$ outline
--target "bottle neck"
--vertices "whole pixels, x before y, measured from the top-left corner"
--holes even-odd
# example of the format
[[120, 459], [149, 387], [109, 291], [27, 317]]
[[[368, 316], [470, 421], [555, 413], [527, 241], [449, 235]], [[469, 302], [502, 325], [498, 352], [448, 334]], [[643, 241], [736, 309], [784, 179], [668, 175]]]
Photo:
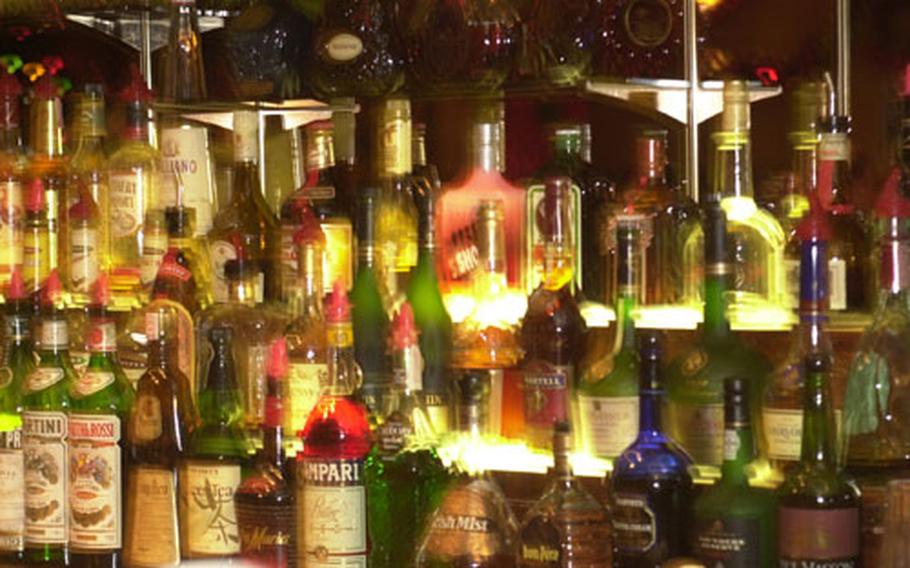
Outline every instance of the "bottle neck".
[[69, 347], [68, 325], [62, 314], [54, 313], [44, 318], [41, 325], [40, 351], [50, 353], [59, 353], [68, 351]]
[[116, 353], [117, 348], [116, 341], [116, 328], [114, 320], [108, 316], [105, 315], [100, 317], [93, 317], [91, 321], [91, 331], [89, 337], [89, 350], [93, 357], [97, 355], [105, 357], [109, 357]]
[[147, 364], [149, 369], [155, 368], [163, 371], [167, 371], [167, 345], [165, 341], [161, 339], [156, 340], [150, 340], [148, 343], [148, 362]]
[[568, 434], [561, 434], [554, 439], [554, 448], [553, 452], [554, 462], [554, 476], [558, 483], [569, 484], [573, 482], [575, 478], [570, 461], [570, 450], [568, 440]]
[[295, 316], [308, 315], [322, 317], [323, 286], [322, 265], [323, 254], [321, 246], [311, 243], [303, 243], [298, 248], [298, 298], [293, 310]]
[[258, 455], [258, 459], [261, 463], [274, 466], [280, 470], [283, 470], [286, 459], [283, 444], [284, 438], [283, 433], [283, 429], [281, 425], [265, 425], [262, 429], [262, 447]]
[[648, 436], [660, 435], [662, 430], [661, 417], [661, 408], [665, 394], [660, 377], [660, 362], [645, 360], [640, 363], [639, 369], [640, 377], [639, 402], [640, 407], [639, 418], [639, 433]]
[[791, 170], [794, 177], [791, 193], [807, 196], [817, 187], [818, 142], [814, 135], [811, 137], [801, 136], [793, 145]]
[[148, 108], [145, 103], [138, 101], [132, 101], [127, 106], [127, 126], [123, 137], [130, 141], [148, 143], [148, 127], [149, 123]]
[[810, 371], [805, 373], [804, 401], [803, 410], [803, 429], [800, 459], [804, 464], [833, 470], [837, 465], [835, 450], [835, 428], [833, 411], [831, 406], [828, 386], [827, 373], [823, 371]]
[[894, 217], [883, 220], [886, 226], [886, 230], [880, 241], [880, 287], [885, 293], [896, 294], [910, 287], [910, 239], [904, 234], [904, 230], [901, 225], [905, 220]]
[[636, 157], [636, 178], [640, 187], [666, 186], [666, 167], [667, 163], [666, 152], [666, 144], [663, 139], [654, 137], [642, 137], [637, 140]]
[[[355, 164], [356, 142], [356, 122], [354, 113], [346, 111], [335, 111], [332, 118], [334, 127], [333, 138], [333, 145], [334, 155], [336, 162], [351, 165]], [[336, 101], [340, 104], [353, 104], [353, 98], [348, 101]]]
[[[704, 332], [707, 337], [720, 338], [729, 335], [730, 325], [726, 313], [726, 297], [728, 275], [725, 270], [716, 265], [708, 264], [705, 268], [705, 294], [704, 317]], [[714, 267], [713, 274], [710, 268]]]
[[354, 359], [353, 340], [354, 342], [353, 327], [351, 321], [326, 322], [326, 350], [329, 370], [327, 393], [337, 396], [347, 396], [352, 394], [356, 387], [356, 377], [352, 375], [356, 365]]
[[386, 117], [381, 127], [379, 173], [379, 178], [395, 178], [409, 175], [413, 169], [411, 132], [412, 128], [409, 115], [395, 112]]
[[257, 301], [256, 294], [255, 275], [246, 272], [238, 278], [235, 278], [228, 281], [228, 299], [229, 303], [248, 305], [254, 305]]
[[332, 131], [327, 130], [317, 130], [310, 133], [307, 140], [306, 158], [305, 162], [308, 182], [311, 176], [316, 176], [318, 172], [330, 169], [335, 165], [335, 159], [333, 137]]
[[63, 116], [61, 99], [56, 98], [38, 98], [33, 101], [34, 122], [32, 126], [32, 135], [30, 142], [34, 154], [44, 158], [58, 158], [63, 156]]
[[748, 485], [747, 466], [756, 458], [755, 442], [751, 426], [748, 421], [736, 422], [727, 421], [725, 425], [724, 444], [724, 457], [721, 469], [723, 482], [727, 484], [742, 485]]
[[839, 205], [846, 206], [852, 204], [850, 192], [850, 166], [851, 146], [849, 134], [845, 132], [826, 132], [821, 135], [818, 152], [818, 182], [819, 200], [823, 208], [827, 209], [832, 205]]
[[715, 153], [714, 182], [713, 191], [723, 197], [745, 197], [750, 198], [754, 197], [750, 142], [748, 129], [743, 131], [719, 132], [714, 133], [713, 138], [716, 146]]
[[163, 96], [166, 100], [181, 103], [204, 101], [207, 97], [202, 54], [201, 49], [202, 45], [195, 0], [172, 0], [171, 5], [170, 34], [167, 50], [168, 54], [167, 67], [164, 78]]
[[414, 344], [395, 351], [393, 371], [395, 384], [402, 388], [405, 395], [412, 395], [423, 391], [423, 387], [422, 375], [424, 363], [418, 344]]
[[504, 171], [503, 141], [502, 126], [498, 123], [480, 123], [474, 125], [471, 148], [471, 161], [473, 169], [491, 173]]
[[637, 304], [637, 297], [633, 294], [621, 294], [617, 297], [617, 332], [614, 341], [614, 345], [613, 354], [623, 351], [634, 352], [635, 348], [635, 322], [633, 317], [633, 313]]
[[10, 345], [19, 346], [31, 344], [31, 335], [29, 318], [19, 314], [12, 314], [5, 317], [7, 336]]

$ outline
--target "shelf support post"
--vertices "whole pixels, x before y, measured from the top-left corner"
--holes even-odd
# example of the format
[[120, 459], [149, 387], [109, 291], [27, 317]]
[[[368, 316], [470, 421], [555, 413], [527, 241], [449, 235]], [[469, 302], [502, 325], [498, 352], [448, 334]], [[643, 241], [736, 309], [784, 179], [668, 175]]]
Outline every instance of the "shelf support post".
[[697, 19], [697, 9], [696, 0], [685, 0], [684, 18], [685, 22], [684, 52], [685, 68], [685, 77], [688, 82], [687, 95], [686, 146], [686, 165], [685, 169], [687, 186], [687, 192], [692, 199], [698, 201], [699, 197], [699, 161], [698, 138], [698, 123], [696, 113], [700, 85], [698, 72]]

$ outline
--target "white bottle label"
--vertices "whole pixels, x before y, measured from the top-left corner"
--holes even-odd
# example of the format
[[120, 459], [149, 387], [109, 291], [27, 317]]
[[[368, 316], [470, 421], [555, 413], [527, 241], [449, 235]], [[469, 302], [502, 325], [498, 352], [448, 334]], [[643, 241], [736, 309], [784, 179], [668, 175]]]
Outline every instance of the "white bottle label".
[[639, 421], [639, 396], [621, 397], [599, 397], [579, 396], [582, 439], [591, 454], [603, 457], [616, 457], [634, 441], [638, 433]]
[[98, 277], [100, 265], [98, 255], [98, 230], [92, 227], [81, 227], [72, 229], [70, 236], [70, 282], [72, 291], [86, 294], [91, 293], [93, 285]]
[[21, 447], [21, 429], [15, 429], [10, 431], [0, 432], [0, 551], [21, 551], [24, 546], [25, 514], [25, 493], [23, 453]]
[[109, 192], [109, 204], [110, 230], [112, 238], [121, 238], [134, 236], [140, 227], [144, 216], [144, 199], [147, 189], [145, 185], [146, 177], [140, 168], [135, 171], [115, 172], [110, 173]]
[[[208, 134], [206, 128], [195, 126], [183, 126], [185, 127], [163, 129], [161, 135], [161, 147], [166, 168], [180, 176], [184, 190], [181, 205], [195, 209], [195, 236], [205, 236], [212, 227], [213, 215], [212, 211], [214, 196], [210, 156], [208, 145]], [[179, 205], [175, 202], [169, 205]]]
[[787, 409], [763, 407], [762, 414], [765, 436], [768, 446], [768, 457], [775, 460], [794, 461], [799, 460], [800, 455], [802, 431], [803, 411], [798, 409]]
[[363, 476], [363, 462], [359, 460], [326, 460], [305, 458], [298, 466], [298, 498], [302, 503], [303, 519], [298, 525], [298, 565], [314, 568], [324, 568], [339, 566], [365, 568], [367, 549], [366, 520], [366, 494]]
[[133, 532], [127, 543], [126, 554], [128, 565], [149, 567], [176, 566], [180, 563], [176, 486], [173, 473], [169, 470], [138, 466], [132, 469], [130, 483], [134, 500], [131, 512], [131, 522], [129, 526]]
[[239, 465], [208, 462], [190, 461], [185, 465], [184, 474], [180, 488], [181, 494], [181, 508], [185, 507], [185, 513], [180, 515], [185, 527], [187, 539], [187, 547], [190, 555], [234, 555], [240, 553], [240, 541], [234, 502], [234, 494], [241, 481], [241, 469]]
[[119, 444], [121, 436], [121, 426], [118, 417], [110, 415], [88, 415], [72, 414], [69, 419], [69, 432], [68, 445], [70, 466], [68, 491], [70, 507], [69, 537], [72, 548], [91, 550], [106, 550], [120, 548], [122, 540], [121, 497], [121, 454]]
[[293, 436], [303, 430], [310, 413], [317, 403], [322, 391], [322, 387], [327, 385], [328, 377], [327, 364], [312, 364], [290, 363], [287, 380], [289, 393], [287, 399], [288, 405], [285, 409], [284, 419], [286, 432]]
[[10, 267], [23, 264], [23, 221], [24, 211], [22, 189], [21, 183], [14, 181], [0, 182], [0, 270], [6, 270], [1, 267]]
[[847, 276], [846, 261], [839, 258], [830, 258], [828, 264], [829, 272], [828, 276], [829, 290], [829, 309], [833, 311], [845, 310], [847, 307]]
[[23, 445], [25, 480], [26, 530], [25, 539], [27, 543], [39, 545], [46, 544], [66, 544], [68, 535], [68, 502], [66, 492], [66, 485], [68, 477], [68, 463], [66, 453], [67, 417], [61, 412], [25, 411], [23, 415]]
[[166, 233], [160, 232], [147, 232], [144, 236], [140, 266], [140, 279], [143, 286], [151, 285], [155, 279], [163, 258], [167, 251], [168, 245], [168, 239]]
[[340, 33], [333, 36], [326, 42], [325, 47], [326, 52], [331, 60], [342, 63], [350, 61], [358, 57], [363, 51], [363, 43], [361, 39], [355, 35], [348, 33]]

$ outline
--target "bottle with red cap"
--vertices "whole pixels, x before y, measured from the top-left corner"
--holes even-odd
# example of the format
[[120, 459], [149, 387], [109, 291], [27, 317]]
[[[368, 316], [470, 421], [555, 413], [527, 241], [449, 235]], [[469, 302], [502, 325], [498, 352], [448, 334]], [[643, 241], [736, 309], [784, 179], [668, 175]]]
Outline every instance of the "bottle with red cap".
[[[304, 451], [298, 455], [296, 505], [300, 525], [297, 547], [298, 565], [367, 565], [368, 546], [367, 527], [367, 506], [364, 463], [370, 448], [370, 433], [366, 408], [351, 396], [361, 379], [359, 369], [354, 358], [351, 306], [342, 283], [336, 282], [327, 303], [325, 312], [326, 324], [328, 383], [320, 399], [307, 420], [303, 433]], [[330, 514], [324, 507], [329, 504], [339, 515]]]
[[107, 310], [112, 295], [107, 274], [101, 273], [93, 287], [89, 315], [89, 361], [86, 369], [71, 385], [67, 445], [68, 452], [69, 540], [71, 559], [79, 565], [114, 567], [120, 565], [122, 554], [123, 514], [122, 500], [124, 424], [134, 399], [133, 390], [116, 357], [116, 328], [114, 315]]
[[40, 331], [38, 338], [38, 365], [26, 378], [22, 389], [23, 447], [25, 470], [25, 556], [28, 563], [65, 565], [69, 560], [69, 510], [68, 485], [70, 465], [67, 457], [68, 415], [71, 405], [71, 389], [76, 380], [76, 374], [69, 357], [68, 328], [62, 301], [62, 285], [55, 269], [50, 273], [41, 295]]
[[23, 239], [23, 277], [26, 291], [37, 299], [38, 292], [43, 288], [51, 268], [49, 241], [49, 223], [46, 205], [44, 184], [40, 179], [36, 179], [31, 182], [26, 196], [25, 209], [25, 219]]
[[5, 289], [14, 270], [22, 265], [24, 202], [24, 194], [23, 179], [27, 161], [20, 130], [20, 99], [22, 92], [21, 85], [14, 75], [0, 68], [0, 289]]
[[288, 354], [285, 339], [280, 337], [272, 344], [268, 366], [265, 422], [262, 428], [262, 447], [258, 453], [253, 472], [241, 483], [235, 494], [235, 504], [240, 537], [241, 557], [255, 564], [277, 568], [297, 566], [296, 549], [295, 507], [292, 480], [284, 452], [283, 427], [288, 367]]

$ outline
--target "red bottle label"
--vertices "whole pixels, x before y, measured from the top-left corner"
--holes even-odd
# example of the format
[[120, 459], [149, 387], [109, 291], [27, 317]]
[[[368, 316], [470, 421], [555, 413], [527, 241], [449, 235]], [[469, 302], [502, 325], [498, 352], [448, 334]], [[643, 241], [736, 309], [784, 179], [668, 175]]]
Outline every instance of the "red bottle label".
[[568, 420], [569, 390], [572, 380], [572, 368], [567, 366], [557, 366], [545, 361], [538, 360], [527, 364], [524, 369], [524, 400], [525, 422], [530, 426], [546, 428], [551, 428], [554, 422]]
[[859, 566], [859, 508], [833, 509], [803, 509], [780, 506], [778, 515], [779, 567], [784, 568], [800, 568], [807, 565], [806, 561], [812, 561], [813, 568], [846, 568]]

